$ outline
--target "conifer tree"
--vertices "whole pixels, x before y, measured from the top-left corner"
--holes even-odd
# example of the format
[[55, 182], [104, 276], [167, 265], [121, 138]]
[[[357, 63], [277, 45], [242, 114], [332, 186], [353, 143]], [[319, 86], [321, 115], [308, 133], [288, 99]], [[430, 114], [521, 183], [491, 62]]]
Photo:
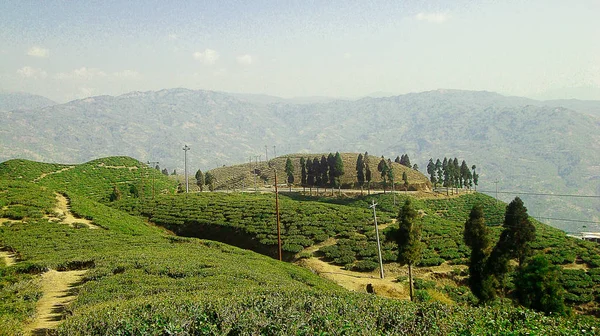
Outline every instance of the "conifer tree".
[[401, 164], [401, 160], [400, 156], [397, 156], [394, 161], [395, 162]]
[[399, 212], [397, 219], [399, 226], [396, 237], [396, 242], [398, 246], [398, 256], [397, 261], [402, 265], [408, 265], [410, 295], [411, 301], [414, 301], [414, 294], [412, 276], [412, 266], [416, 264], [420, 260], [423, 248], [423, 244], [421, 241], [421, 225], [418, 219], [418, 214], [412, 205], [410, 199], [407, 199]]
[[435, 189], [437, 181], [436, 176], [436, 168], [432, 158], [430, 158], [430, 159], [427, 166], [427, 172], [430, 176], [430, 180], [434, 187]]
[[209, 188], [210, 192], [214, 191], [214, 183], [216, 182], [215, 179], [214, 175], [213, 175], [209, 172], [208, 171], [205, 175], [205, 183]]
[[203, 190], [203, 187], [205, 183], [205, 179], [204, 175], [200, 169], [195, 174], [196, 183], [202, 193]]
[[370, 157], [368, 156], [368, 152], [365, 152], [363, 159], [364, 160], [365, 168], [365, 179], [367, 182], [368, 191], [368, 195], [370, 195], [370, 184], [372, 179], [372, 175], [370, 167]]
[[322, 155], [320, 163], [321, 181], [321, 185], [326, 188], [329, 181], [329, 173], [328, 175], [329, 170], [329, 166], [326, 158], [325, 155]]
[[160, 171], [160, 166], [157, 164], [155, 167], [156, 170], [159, 171]]
[[471, 253], [469, 263], [469, 286], [474, 295], [482, 302], [487, 302], [493, 299], [495, 294], [490, 277], [485, 273], [485, 265], [489, 252], [490, 244], [489, 231], [485, 223], [483, 211], [483, 207], [479, 204], [474, 206], [471, 210], [469, 217], [465, 223], [463, 238], [466, 245], [471, 248]]
[[319, 160], [316, 156], [313, 160], [313, 170], [315, 178], [314, 181], [314, 185], [316, 188], [318, 194], [318, 189], [321, 185], [322, 184], [322, 180], [321, 165]]
[[287, 182], [289, 187], [290, 193], [291, 191], [291, 187], [294, 182], [294, 167], [290, 158], [288, 157], [286, 160], [285, 168], [285, 172], [287, 176]]
[[408, 178], [406, 172], [403, 172], [402, 179], [404, 182], [404, 187], [406, 193], [408, 191], [409, 181], [408, 183]]
[[335, 156], [334, 157], [334, 184], [338, 189], [338, 191], [341, 187], [341, 176], [344, 175], [344, 168], [343, 161], [339, 152], [336, 152]]
[[363, 193], [363, 187], [365, 180], [365, 174], [364, 170], [365, 166], [363, 159], [363, 155], [359, 153], [356, 164], [357, 180], [358, 184], [361, 189], [361, 196]]
[[377, 167], [379, 173], [383, 181], [383, 187], [384, 195], [386, 191], [387, 179], [387, 173], [388, 167], [385, 158], [382, 156], [380, 161]]
[[301, 184], [303, 187], [303, 192], [305, 192], [305, 188], [307, 183], [307, 172], [306, 161], [304, 157], [301, 157], [300, 159], [301, 173]]
[[333, 154], [329, 153], [327, 157], [327, 162], [329, 174], [329, 185], [333, 188], [335, 185], [335, 158]]
[[306, 163], [307, 169], [307, 179], [306, 183], [308, 184], [309, 188], [309, 192], [312, 196], [312, 188], [315, 184], [314, 162], [314, 161], [309, 158]]
[[415, 163], [414, 165], [413, 163], [412, 169], [416, 171], [420, 170], [419, 169], [418, 165]]
[[468, 185], [468, 177], [470, 172], [465, 160], [463, 160], [460, 167], [460, 186], [461, 188]]
[[169, 174], [167, 168], [164, 168], [162, 171], [162, 173], [163, 175], [168, 176]]

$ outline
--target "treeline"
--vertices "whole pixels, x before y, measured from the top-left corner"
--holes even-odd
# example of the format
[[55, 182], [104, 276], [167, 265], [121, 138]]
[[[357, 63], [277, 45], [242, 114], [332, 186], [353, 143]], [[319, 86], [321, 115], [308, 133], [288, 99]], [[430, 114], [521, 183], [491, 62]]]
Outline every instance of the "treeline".
[[427, 167], [427, 172], [429, 175], [431, 183], [436, 187], [440, 184], [444, 187], [453, 188], [471, 188], [478, 185], [479, 176], [476, 172], [476, 166], [472, 165], [469, 169], [469, 167], [464, 159], [460, 165], [457, 158], [449, 159], [445, 157], [441, 162], [439, 158], [434, 163], [433, 158], [430, 158]]
[[[301, 184], [303, 187], [316, 188], [322, 187], [326, 188], [328, 187], [337, 188], [341, 188], [341, 176], [344, 175], [344, 164], [339, 151], [334, 154], [330, 153], [326, 156], [322, 154], [321, 158], [316, 157], [312, 158], [300, 158], [301, 176]], [[292, 175], [293, 171], [290, 172], [286, 169], [287, 176]]]

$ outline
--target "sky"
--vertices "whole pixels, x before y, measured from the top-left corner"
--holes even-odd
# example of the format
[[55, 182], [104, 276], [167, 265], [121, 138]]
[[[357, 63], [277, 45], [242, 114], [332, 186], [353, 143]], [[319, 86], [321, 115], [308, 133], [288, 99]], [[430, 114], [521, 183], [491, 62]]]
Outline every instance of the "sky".
[[541, 99], [600, 99], [600, 0], [450, 1], [375, 0], [317, 1], [310, 0], [212, 1], [156, 1], [152, 0], [48, 1], [4, 1], [0, 3], [0, 91], [22, 91], [41, 95], [60, 102], [96, 95], [117, 95], [133, 91], [158, 90], [177, 87], [243, 93], [265, 94], [284, 97], [323, 96], [345, 98], [357, 98], [373, 94], [392, 95], [440, 89], [482, 90]]

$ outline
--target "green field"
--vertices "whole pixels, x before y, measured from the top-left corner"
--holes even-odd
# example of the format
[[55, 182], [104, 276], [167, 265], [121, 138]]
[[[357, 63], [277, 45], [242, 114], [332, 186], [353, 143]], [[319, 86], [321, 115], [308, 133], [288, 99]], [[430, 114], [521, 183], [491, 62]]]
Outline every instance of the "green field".
[[[593, 317], [577, 315], [562, 317], [546, 316], [502, 301], [483, 308], [465, 303], [445, 304], [433, 301], [417, 303], [381, 298], [373, 295], [349, 292], [303, 268], [221, 242], [171, 235], [154, 223], [178, 233], [205, 238], [195, 230], [201, 228], [214, 239], [236, 233], [233, 243], [246, 244], [253, 241], [257, 251], [272, 252], [275, 226], [272, 195], [207, 193], [196, 195], [172, 195], [176, 182], [130, 158], [107, 158], [76, 166], [50, 165], [14, 160], [0, 164], [0, 247], [16, 253], [18, 262], [10, 267], [0, 263], [0, 335], [18, 335], [35, 316], [36, 302], [41, 298], [40, 274], [48, 270], [88, 269], [75, 301], [67, 307], [65, 319], [55, 332], [61, 335], [139, 335], [143, 334], [244, 335], [384, 334], [449, 335], [546, 334], [567, 335], [598, 332], [599, 320]], [[371, 211], [367, 206], [372, 198], [314, 198], [290, 194], [281, 198], [284, 245], [291, 258], [296, 251], [331, 237], [336, 238], [338, 250], [348, 251], [346, 261], [325, 256], [338, 264], [349, 265], [373, 258], [373, 233]], [[461, 228], [473, 203], [483, 202], [489, 224], [499, 224], [504, 209], [488, 197], [476, 193], [449, 199], [414, 201], [424, 215], [427, 263], [464, 263], [468, 251], [462, 243]], [[598, 306], [600, 279], [598, 246], [568, 238], [559, 231], [537, 223], [538, 237], [534, 246], [539, 253], [547, 253], [558, 265], [578, 262], [586, 268], [563, 271], [563, 283], [569, 291], [567, 298], [571, 304], [586, 305], [591, 312]], [[97, 230], [71, 227], [55, 220], [55, 192], [68, 195], [72, 212], [102, 228]], [[377, 195], [380, 223], [391, 223], [397, 212], [390, 195]], [[108, 198], [115, 184], [124, 193], [120, 201], [110, 202]], [[391, 261], [396, 246], [387, 238], [387, 260]], [[140, 197], [128, 192], [133, 184], [141, 191]], [[157, 192], [152, 200], [152, 174]], [[395, 228], [392, 223], [385, 231], [386, 235]]]

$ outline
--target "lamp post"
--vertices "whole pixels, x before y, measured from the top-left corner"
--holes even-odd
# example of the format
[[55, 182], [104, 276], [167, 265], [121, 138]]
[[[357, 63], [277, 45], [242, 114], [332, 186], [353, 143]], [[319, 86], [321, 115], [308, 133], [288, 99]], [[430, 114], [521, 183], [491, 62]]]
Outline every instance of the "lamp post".
[[191, 150], [190, 149], [190, 148], [187, 144], [183, 146], [184, 154], [184, 171], [186, 187], [186, 193], [189, 193], [188, 174], [187, 173], [187, 151]]

